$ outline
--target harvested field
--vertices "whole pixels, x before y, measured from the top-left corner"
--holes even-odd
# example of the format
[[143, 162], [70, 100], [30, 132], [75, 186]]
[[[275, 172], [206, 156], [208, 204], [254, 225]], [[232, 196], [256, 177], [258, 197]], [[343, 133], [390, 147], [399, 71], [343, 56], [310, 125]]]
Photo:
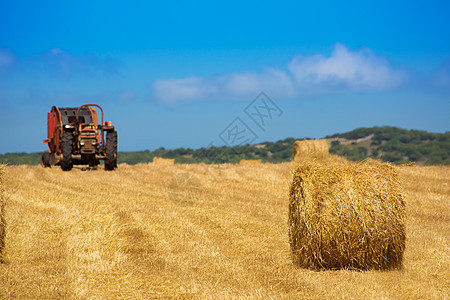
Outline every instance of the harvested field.
[[[278, 164], [240, 165], [160, 165], [156, 164], [120, 165], [114, 172], [107, 172], [102, 169], [84, 171], [76, 167], [70, 172], [64, 172], [57, 168], [46, 169], [26, 166], [8, 166], [5, 184], [7, 205], [6, 216], [8, 225], [5, 252], [8, 263], [0, 265], [0, 298], [45, 298], [50, 299], [97, 298], [281, 298], [334, 299], [338, 298], [375, 299], [447, 298], [450, 293], [450, 259], [449, 255], [450, 221], [450, 167], [399, 167], [399, 175], [405, 191], [406, 213], [405, 221], [407, 237], [402, 269], [391, 271], [314, 271], [293, 266], [288, 235], [288, 221], [289, 188], [294, 167], [293, 163]], [[176, 191], [191, 190], [193, 195], [187, 204], [169, 199], [169, 189]], [[187, 182], [195, 183], [195, 189], [186, 187]]]
[[4, 262], [3, 257], [3, 251], [5, 244], [6, 227], [5, 212], [5, 205], [4, 188], [5, 172], [6, 166], [1, 164], [0, 165], [0, 263]]
[[262, 160], [261, 159], [253, 160], [245, 159], [241, 159], [239, 163], [241, 165], [250, 165], [261, 164], [262, 162]]
[[166, 164], [170, 165], [175, 163], [175, 159], [171, 159], [159, 157], [154, 157], [153, 159], [153, 163], [156, 164]]

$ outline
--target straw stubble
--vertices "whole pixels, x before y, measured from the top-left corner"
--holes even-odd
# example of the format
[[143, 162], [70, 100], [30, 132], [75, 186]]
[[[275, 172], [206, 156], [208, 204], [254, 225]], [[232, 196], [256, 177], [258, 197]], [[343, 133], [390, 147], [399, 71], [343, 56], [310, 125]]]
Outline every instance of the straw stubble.
[[5, 244], [6, 227], [5, 214], [5, 207], [4, 186], [4, 180], [5, 166], [0, 164], [0, 262], [3, 262], [3, 251]]

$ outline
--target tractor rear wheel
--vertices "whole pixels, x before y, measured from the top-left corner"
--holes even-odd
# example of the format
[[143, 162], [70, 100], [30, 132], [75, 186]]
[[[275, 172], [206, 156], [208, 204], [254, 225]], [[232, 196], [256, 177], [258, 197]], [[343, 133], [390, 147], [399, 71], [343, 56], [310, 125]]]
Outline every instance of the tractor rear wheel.
[[47, 168], [47, 167], [51, 167], [50, 158], [51, 156], [49, 152], [44, 152], [42, 155], [41, 163], [42, 167]]
[[63, 157], [61, 163], [61, 167], [63, 171], [69, 171], [72, 169], [73, 165], [72, 157], [73, 145], [74, 137], [72, 133], [70, 132], [63, 132], [61, 144], [61, 148]]
[[105, 166], [105, 170], [114, 170], [115, 167], [117, 167], [117, 132], [115, 131], [110, 131], [112, 132], [107, 132], [106, 137], [106, 153]]

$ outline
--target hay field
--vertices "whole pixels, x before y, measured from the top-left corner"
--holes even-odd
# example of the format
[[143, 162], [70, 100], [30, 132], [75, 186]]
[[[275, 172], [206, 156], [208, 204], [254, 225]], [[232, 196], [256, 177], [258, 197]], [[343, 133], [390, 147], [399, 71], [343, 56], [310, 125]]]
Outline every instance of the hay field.
[[262, 162], [262, 160], [260, 159], [241, 159], [239, 163], [241, 165], [250, 165], [261, 164]]
[[173, 164], [175, 163], [175, 159], [171, 159], [159, 157], [154, 157], [153, 159], [153, 163], [156, 164]]
[[406, 226], [407, 241], [402, 270], [391, 271], [313, 271], [292, 266], [287, 227], [289, 186], [293, 167], [291, 163], [278, 164], [242, 165], [172, 165], [144, 164], [133, 166], [121, 165], [114, 171], [74, 169], [70, 172], [63, 172], [58, 168], [47, 169], [25, 166], [7, 167], [5, 184], [7, 229], [5, 253], [8, 263], [0, 265], [0, 298], [101, 298], [250, 298], [381, 299], [448, 298], [450, 291], [450, 206], [450, 167], [400, 167], [400, 175], [404, 185], [407, 209]]

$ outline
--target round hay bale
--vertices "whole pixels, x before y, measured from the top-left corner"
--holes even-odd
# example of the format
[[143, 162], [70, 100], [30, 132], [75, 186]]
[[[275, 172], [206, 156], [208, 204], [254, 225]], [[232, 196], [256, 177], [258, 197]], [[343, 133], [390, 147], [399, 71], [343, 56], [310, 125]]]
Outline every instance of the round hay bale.
[[241, 159], [239, 163], [241, 165], [252, 165], [261, 164], [262, 162], [262, 160], [260, 159], [253, 160]]
[[300, 163], [294, 172], [290, 189], [289, 216], [288, 220], [290, 244], [294, 263], [301, 267], [313, 269], [388, 269], [400, 267], [405, 246], [405, 206], [396, 169], [388, 163], [380, 163], [372, 160], [356, 163], [331, 157], [327, 159], [304, 161]]
[[5, 167], [4, 165], [0, 165], [0, 262], [4, 261], [3, 260], [3, 251], [5, 244], [6, 229], [5, 214], [5, 207], [4, 186], [4, 179]]
[[328, 146], [326, 140], [322, 139], [320, 140], [307, 140], [295, 141], [293, 147], [293, 151], [292, 158], [294, 161], [299, 159], [305, 156], [308, 156], [312, 154], [317, 155], [317, 154], [321, 155], [325, 155], [329, 153]]

